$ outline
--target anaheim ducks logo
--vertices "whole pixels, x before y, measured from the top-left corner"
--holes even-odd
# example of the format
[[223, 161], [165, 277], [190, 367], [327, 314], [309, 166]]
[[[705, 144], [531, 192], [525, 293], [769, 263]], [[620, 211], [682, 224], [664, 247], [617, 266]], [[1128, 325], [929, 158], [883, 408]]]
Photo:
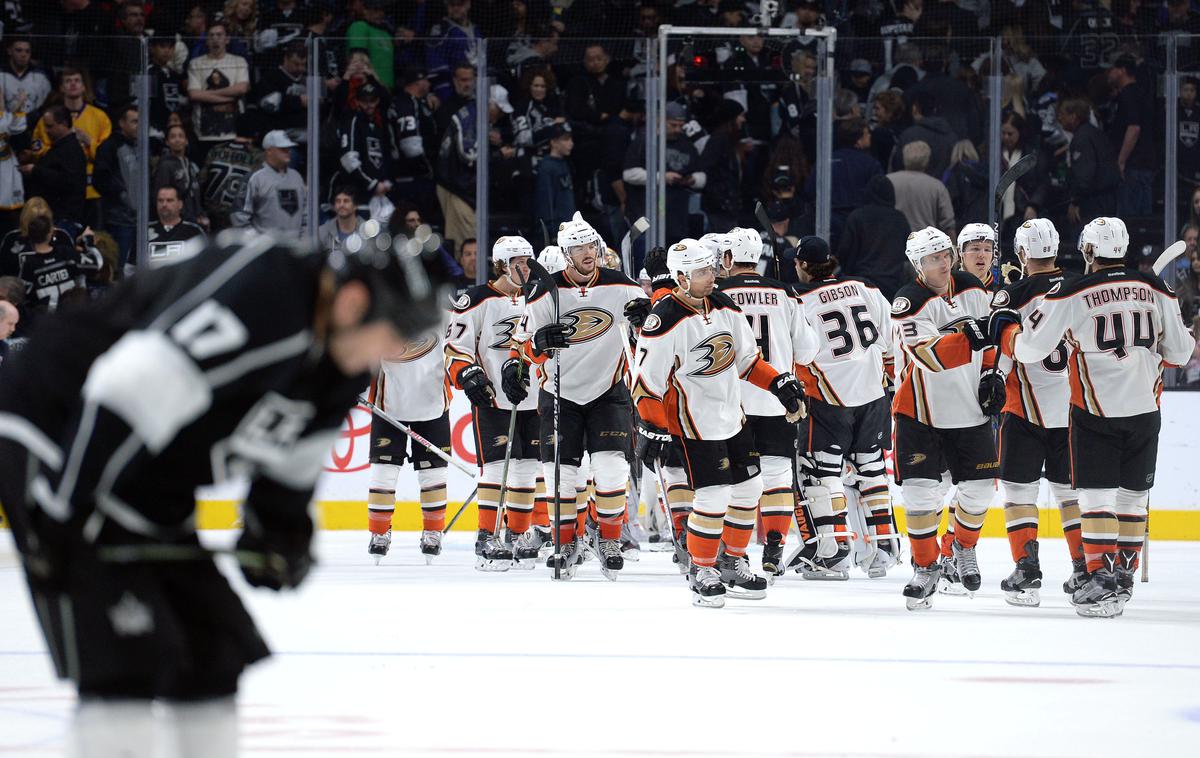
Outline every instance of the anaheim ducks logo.
[[587, 342], [598, 338], [604, 334], [612, 327], [614, 320], [612, 315], [606, 311], [596, 308], [588, 307], [574, 310], [562, 315], [562, 321], [569, 330], [569, 340], [572, 345]]
[[688, 373], [691, 376], [712, 377], [720, 374], [732, 366], [736, 355], [733, 337], [729, 332], [720, 332], [707, 338], [691, 349], [691, 353], [701, 353], [697, 360], [701, 363], [701, 367]]
[[501, 320], [493, 324], [493, 328], [498, 337], [496, 341], [489, 345], [490, 349], [504, 350], [508, 350], [515, 345], [514, 336], [522, 318], [521, 316], [515, 315]]
[[438, 339], [432, 336], [427, 336], [414, 342], [409, 343], [408, 347], [398, 357], [394, 359], [398, 362], [411, 362], [419, 359], [430, 353], [438, 345]]

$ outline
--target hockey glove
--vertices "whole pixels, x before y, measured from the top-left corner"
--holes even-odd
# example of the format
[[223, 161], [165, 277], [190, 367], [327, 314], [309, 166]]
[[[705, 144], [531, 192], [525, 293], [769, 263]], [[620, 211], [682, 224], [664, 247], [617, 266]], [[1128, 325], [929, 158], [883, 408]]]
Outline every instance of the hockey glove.
[[652, 308], [652, 302], [647, 298], [638, 298], [627, 303], [624, 308], [624, 315], [631, 325], [636, 329], [641, 329]]
[[786, 417], [789, 422], [794, 423], [806, 417], [808, 412], [803, 385], [789, 372], [779, 374], [771, 383], [769, 389], [784, 407], [787, 412]]
[[1010, 325], [1021, 326], [1022, 320], [1020, 312], [1011, 308], [996, 308], [990, 315], [988, 322], [988, 335], [992, 344], [999, 346], [1005, 329]]
[[557, 322], [542, 326], [533, 335], [533, 347], [538, 354], [545, 355], [551, 350], [568, 348], [569, 344], [569, 331], [566, 325]]
[[276, 591], [286, 588], [295, 588], [303, 581], [314, 563], [310, 550], [313, 527], [310, 517], [304, 515], [303, 522], [285, 529], [266, 528], [252, 508], [245, 508], [245, 526], [236, 546], [238, 559], [243, 576], [251, 586], [268, 588]]
[[515, 407], [527, 398], [529, 382], [528, 373], [522, 360], [518, 358], [510, 358], [502, 366], [502, 389], [506, 398]]
[[491, 406], [495, 397], [495, 391], [482, 366], [476, 364], [463, 369], [459, 375], [459, 383], [471, 403], [476, 406]]
[[961, 332], [967, 337], [970, 347], [973, 352], [977, 352], [983, 350], [992, 344], [988, 338], [988, 319], [984, 318], [980, 319], [967, 319], [961, 323]]
[[992, 416], [998, 415], [1002, 410], [1006, 402], [1006, 389], [1004, 376], [1000, 370], [993, 368], [984, 371], [981, 375], [978, 387], [978, 399], [981, 410], [985, 415]]
[[653, 468], [657, 461], [662, 459], [667, 445], [671, 439], [670, 435], [666, 432], [643, 421], [638, 423], [638, 435], [635, 453], [637, 458], [647, 465]]

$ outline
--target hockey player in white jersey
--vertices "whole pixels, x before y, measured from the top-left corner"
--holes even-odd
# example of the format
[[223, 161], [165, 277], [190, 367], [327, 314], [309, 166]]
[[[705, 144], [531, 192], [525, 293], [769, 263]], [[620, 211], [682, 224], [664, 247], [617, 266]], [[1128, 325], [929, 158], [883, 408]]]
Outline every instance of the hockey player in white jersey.
[[[419, 483], [422, 530], [419, 546], [428, 563], [441, 552], [441, 538], [445, 527], [447, 463], [377, 414], [372, 417], [368, 506], [370, 540], [367, 551], [378, 563], [389, 551], [399, 474], [406, 459], [411, 461]], [[415, 432], [446, 453], [450, 453], [449, 393], [444, 366], [444, 339], [439, 331], [410, 344], [403, 353], [384, 360], [369, 392], [370, 403], [408, 425]]]
[[[523, 286], [529, 279], [528, 259], [533, 255], [531, 245], [521, 237], [505, 236], [495, 242], [492, 253], [497, 278], [467, 291], [454, 303], [445, 349], [446, 371], [452, 385], [466, 394], [472, 406], [476, 452], [480, 467], [477, 499], [478, 505], [477, 568], [484, 571], [507, 571], [510, 567], [533, 568], [541, 541], [535, 532], [529, 531], [534, 503], [539, 441], [536, 392], [529, 392], [527, 381], [521, 381], [524, 364], [510, 355], [520, 337], [519, 330], [527, 312]], [[510, 416], [515, 404], [517, 413], [507, 485], [506, 504], [509, 532], [518, 536], [512, 550], [498, 538], [498, 511]]]
[[945, 476], [959, 487], [953, 553], [964, 588], [973, 593], [982, 583], [974, 550], [992, 496], [998, 464], [990, 416], [999, 413], [1004, 403], [1004, 379], [994, 367], [995, 353], [985, 332], [990, 300], [976, 276], [953, 269], [954, 249], [948, 236], [931, 226], [910, 234], [905, 251], [919, 278], [899, 290], [891, 308], [898, 385], [893, 404], [896, 477], [902, 488], [915, 576], [903, 590], [909, 610], [929, 608], [941, 571], [937, 533]]
[[1160, 420], [1159, 401], [1164, 366], [1183, 365], [1190, 357], [1196, 343], [1183, 323], [1175, 294], [1158, 276], [1126, 267], [1123, 260], [1129, 244], [1125, 223], [1116, 218], [1096, 218], [1080, 234], [1079, 248], [1090, 271], [1075, 281], [1052, 288], [1024, 320], [1015, 309], [995, 309], [989, 331], [998, 338], [1004, 352], [1025, 365], [1052, 357], [1064, 338], [1071, 349], [1067, 361], [1070, 389], [1070, 453], [1072, 482], [1079, 492], [1082, 521], [1082, 540], [1089, 577], [1071, 596], [1079, 615], [1104, 618], [1121, 614], [1132, 593], [1133, 581], [1145, 535], [1149, 491], [1154, 482]]
[[998, 259], [998, 247], [996, 234], [993, 226], [983, 223], [968, 223], [960, 230], [956, 240], [962, 269], [979, 279], [985, 290], [993, 293], [1004, 285], [994, 274], [994, 268]]
[[852, 467], [860, 500], [854, 518], [864, 545], [857, 560], [870, 577], [881, 577], [896, 561], [899, 546], [892, 536], [892, 513], [884, 455], [891, 442], [891, 416], [885, 389], [893, 353], [889, 303], [879, 290], [859, 279], [833, 275], [838, 264], [824, 239], [805, 236], [796, 249], [796, 270], [801, 283], [796, 288], [805, 320], [815, 329], [818, 349], [813, 359], [796, 370], [809, 398], [807, 446], [800, 452], [805, 491], [816, 532], [808, 550], [800, 552], [805, 579], [846, 579], [851, 547], [847, 538], [830, 539], [835, 532], [847, 532], [847, 505], [842, 476], [846, 462]]
[[552, 274], [560, 272], [566, 268], [566, 260], [561, 249], [556, 245], [548, 245], [542, 249], [537, 258], [539, 264], [548, 272]]
[[722, 608], [728, 585], [731, 596], [752, 599], [765, 597], [766, 579], [751, 572], [745, 553], [756, 521], [757, 504], [764, 490], [752, 430], [745, 422], [742, 378], [771, 393], [794, 421], [804, 414], [803, 388], [790, 372], [780, 373], [762, 358], [746, 317], [727, 295], [714, 291], [716, 266], [710, 251], [694, 239], [685, 239], [669, 248], [667, 264], [677, 283], [676, 291], [658, 302], [645, 322], [638, 343], [634, 387], [640, 418], [638, 452], [643, 461], [659, 460], [670, 435], [680, 440], [688, 478], [694, 492], [693, 509], [687, 521], [687, 547], [691, 562], [689, 577], [694, 605]]
[[[817, 353], [817, 338], [789, 287], [782, 282], [758, 275], [757, 268], [762, 248], [760, 233], [752, 229], [736, 228], [719, 237], [719, 260], [726, 277], [718, 280], [717, 289], [739, 307], [750, 327], [763, 360], [785, 369], [810, 362]], [[762, 557], [762, 571], [775, 576], [783, 574], [783, 548], [796, 505], [794, 461], [796, 456], [796, 425], [785, 420], [786, 410], [771, 393], [744, 380], [741, 385], [741, 402], [756, 443], [764, 489], [759, 508], [765, 539]]]
[[[599, 234], [578, 215], [560, 226], [557, 239], [568, 266], [552, 276], [558, 293], [554, 296], [540, 283], [530, 297], [526, 329], [533, 335], [519, 350], [524, 360], [539, 365], [542, 391], [539, 402], [542, 462], [553, 463], [556, 432], [558, 438], [561, 481], [555, 483], [553, 466], [545, 467], [552, 522], [559, 531], [560, 552], [550, 557], [548, 564], [570, 579], [582, 558], [581, 542], [576, 539], [577, 496], [575, 483], [585, 451], [589, 453], [595, 492], [597, 532], [589, 548], [597, 555], [606, 577], [614, 579], [624, 565], [620, 541], [629, 475], [628, 457], [632, 454], [632, 407], [626, 377], [628, 365], [624, 335], [630, 316], [640, 321], [651, 305], [639, 285], [620, 272], [599, 266], [604, 244]], [[553, 409], [556, 370], [560, 379], [558, 430]], [[555, 490], [559, 494], [557, 514], [553, 502]], [[546, 363], [553, 353], [557, 353], [554, 362]]]
[[[1068, 348], [1064, 339], [1041, 361], [1017, 363], [1010, 356], [999, 356], [999, 366], [1007, 378], [1006, 402], [999, 426], [1000, 477], [1003, 488], [1007, 536], [1015, 566], [1014, 572], [1000, 583], [1007, 602], [1019, 606], [1040, 605], [1041, 574], [1038, 547], [1038, 497], [1043, 471], [1052, 497], [1058, 505], [1076, 582], [1084, 572], [1078, 496], [1070, 481], [1068, 434], [1069, 389], [1067, 373]], [[993, 307], [1016, 310], [1024, 319], [1039, 307], [1045, 294], [1055, 287], [1070, 286], [1079, 275], [1063, 271], [1056, 266], [1060, 235], [1049, 220], [1037, 218], [1025, 222], [1016, 230], [1014, 248], [1024, 277], [993, 294]], [[1064, 588], [1073, 593], [1075, 582], [1068, 581]]]

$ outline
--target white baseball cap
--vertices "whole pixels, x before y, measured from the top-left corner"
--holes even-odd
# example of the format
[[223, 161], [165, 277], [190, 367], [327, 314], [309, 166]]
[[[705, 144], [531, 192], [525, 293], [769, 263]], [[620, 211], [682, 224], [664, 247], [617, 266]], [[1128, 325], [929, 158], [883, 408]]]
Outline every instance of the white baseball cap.
[[289, 138], [286, 131], [282, 130], [272, 130], [267, 133], [263, 139], [262, 145], [264, 149], [275, 148], [290, 148], [295, 147], [298, 145]]

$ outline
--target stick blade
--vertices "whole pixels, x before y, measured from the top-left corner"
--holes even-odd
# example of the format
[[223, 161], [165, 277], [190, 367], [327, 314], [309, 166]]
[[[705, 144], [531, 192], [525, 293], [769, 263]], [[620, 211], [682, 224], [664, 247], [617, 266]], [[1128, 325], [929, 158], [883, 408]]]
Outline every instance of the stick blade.
[[764, 206], [761, 201], [756, 203], [754, 211], [755, 218], [766, 231], [773, 233], [773, 228]]
[[1183, 254], [1186, 249], [1186, 242], [1179, 240], [1167, 247], [1158, 257], [1152, 265], [1152, 269], [1156, 276], [1160, 276], [1170, 263], [1176, 258]]

